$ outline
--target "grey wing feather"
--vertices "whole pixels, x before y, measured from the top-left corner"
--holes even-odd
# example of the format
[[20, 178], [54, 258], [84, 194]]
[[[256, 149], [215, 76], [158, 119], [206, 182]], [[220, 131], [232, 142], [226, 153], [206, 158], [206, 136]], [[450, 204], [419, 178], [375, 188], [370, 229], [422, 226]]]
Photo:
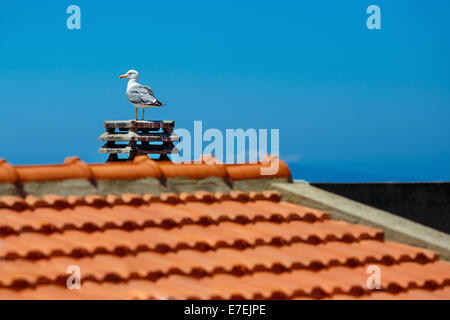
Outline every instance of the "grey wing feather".
[[138, 85], [134, 85], [136, 86], [131, 87], [126, 93], [128, 100], [134, 104], [151, 105], [155, 104], [157, 101], [151, 88], [147, 86]]
[[144, 85], [141, 86], [145, 88], [150, 92], [150, 94], [153, 96], [155, 96], [153, 90], [152, 91], [151, 87]]

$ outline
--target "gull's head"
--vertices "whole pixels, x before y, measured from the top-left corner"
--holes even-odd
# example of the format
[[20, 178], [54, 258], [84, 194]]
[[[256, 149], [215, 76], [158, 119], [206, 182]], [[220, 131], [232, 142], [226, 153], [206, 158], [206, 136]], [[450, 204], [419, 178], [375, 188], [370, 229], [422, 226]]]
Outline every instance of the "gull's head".
[[119, 78], [126, 78], [131, 80], [132, 79], [138, 80], [139, 76], [139, 75], [138, 71], [134, 70], [129, 70], [126, 74], [120, 75]]

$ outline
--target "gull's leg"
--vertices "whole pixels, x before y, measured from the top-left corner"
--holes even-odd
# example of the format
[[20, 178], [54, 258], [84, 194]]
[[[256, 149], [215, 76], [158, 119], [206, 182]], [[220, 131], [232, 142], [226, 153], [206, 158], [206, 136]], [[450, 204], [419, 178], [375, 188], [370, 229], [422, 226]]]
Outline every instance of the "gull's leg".
[[138, 109], [136, 106], [136, 120], [138, 120]]
[[142, 108], [143, 113], [142, 114], [142, 120], [144, 120], [144, 114], [145, 108]]

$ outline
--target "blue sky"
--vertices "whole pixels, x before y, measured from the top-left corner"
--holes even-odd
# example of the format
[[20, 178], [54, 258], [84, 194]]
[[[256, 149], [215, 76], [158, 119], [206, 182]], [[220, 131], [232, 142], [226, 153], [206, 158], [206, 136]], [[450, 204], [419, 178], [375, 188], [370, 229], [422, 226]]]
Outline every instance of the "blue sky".
[[[176, 127], [192, 129], [194, 120], [203, 120], [203, 128], [280, 128], [280, 152], [291, 168], [294, 178], [312, 181], [423, 181], [450, 180], [450, 20], [448, 16], [450, 2], [443, 0], [349, 1], [136, 1], [131, 2], [91, 1], [11, 1], [0, 4], [1, 96], [2, 120], [0, 131], [2, 145], [0, 156], [13, 164], [60, 163], [67, 156], [77, 155], [87, 162], [104, 162], [106, 157], [97, 152], [101, 144], [97, 139], [103, 131], [103, 119], [132, 119], [135, 111], [125, 98], [126, 81], [117, 77], [133, 67], [141, 72], [141, 82], [152, 86], [158, 98], [168, 105], [165, 109], [147, 111], [147, 118], [176, 120]], [[81, 30], [68, 30], [66, 9], [71, 3], [81, 7]], [[366, 8], [374, 3], [381, 8], [381, 30], [368, 30]]]

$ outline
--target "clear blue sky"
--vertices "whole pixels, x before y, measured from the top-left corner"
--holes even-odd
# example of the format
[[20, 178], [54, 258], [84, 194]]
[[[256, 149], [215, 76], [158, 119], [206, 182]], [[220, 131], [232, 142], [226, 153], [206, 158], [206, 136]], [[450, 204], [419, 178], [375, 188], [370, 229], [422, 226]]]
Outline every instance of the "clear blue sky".
[[[165, 109], [147, 111], [150, 119], [174, 119], [178, 128], [192, 128], [194, 120], [203, 120], [203, 128], [280, 128], [280, 154], [289, 163], [295, 178], [313, 181], [415, 181], [450, 180], [450, 2], [446, 0], [297, 1], [135, 1], [3, 1], [0, 6], [1, 94], [0, 156], [13, 164], [60, 163], [66, 156], [77, 155], [86, 162], [104, 162], [106, 156], [96, 153], [101, 144], [97, 139], [102, 132], [104, 119], [131, 119], [135, 111], [125, 98], [126, 80], [118, 80], [118, 75], [132, 68], [140, 70], [142, 83], [151, 85], [159, 98], [168, 105]], [[382, 29], [370, 31], [366, 26], [366, 9], [372, 3], [381, 7]], [[68, 30], [66, 9], [71, 3], [81, 7], [81, 30]]]

